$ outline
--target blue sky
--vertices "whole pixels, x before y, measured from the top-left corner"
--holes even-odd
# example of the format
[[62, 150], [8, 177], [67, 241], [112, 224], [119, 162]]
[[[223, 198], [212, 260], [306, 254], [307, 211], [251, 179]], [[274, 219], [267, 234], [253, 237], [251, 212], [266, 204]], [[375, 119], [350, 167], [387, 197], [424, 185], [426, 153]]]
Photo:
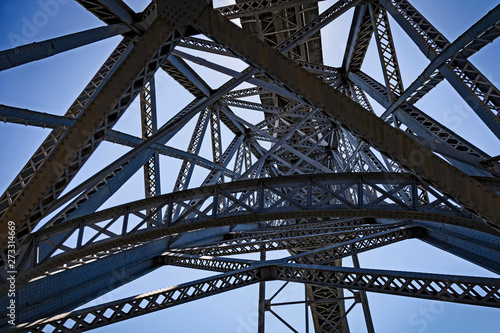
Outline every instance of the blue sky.
[[[119, 36], [22, 66], [0, 72], [0, 104], [63, 115], [120, 40]], [[113, 325], [97, 330], [101, 332], [135, 332], [147, 326], [151, 332], [173, 330], [179, 332], [205, 331], [216, 332], [254, 332], [256, 318], [257, 286], [252, 286]], [[384, 295], [368, 294], [377, 332], [486, 332], [498, 333], [500, 318], [498, 310]], [[71, 0], [36, 1], [2, 0], [0, 7], [1, 21], [0, 50], [101, 26], [102, 22]], [[359, 255], [363, 267], [468, 275], [493, 276], [493, 274], [416, 240], [409, 240]], [[488, 153], [494, 155], [500, 154], [498, 141], [487, 129], [447, 82], [443, 82], [416, 105]], [[451, 41], [456, 38], [496, 5], [496, 1], [436, 0], [413, 0], [414, 6]], [[0, 151], [4, 157], [0, 163], [0, 191], [4, 191], [51, 130], [0, 123]], [[208, 273], [172, 267], [163, 267], [149, 275], [97, 299], [104, 302], [204, 277]], [[429, 62], [392, 19], [391, 24], [405, 87], [409, 86]], [[160, 126], [193, 98], [188, 93], [163, 72], [156, 74], [157, 88], [158, 116]], [[325, 65], [340, 66], [352, 16], [352, 10], [322, 31]], [[127, 151], [125, 147], [103, 143], [76, 177], [70, 187], [83, 180]], [[500, 53], [500, 42], [495, 41], [470, 59], [496, 86], [500, 86], [500, 66], [497, 65]], [[102, 207], [106, 207], [142, 198], [142, 170], [135, 175]], [[139, 104], [136, 100], [115, 127], [120, 130], [136, 135], [140, 134]], [[169, 176], [170, 170], [176, 175], [181, 161], [162, 157], [161, 161], [163, 193], [170, 192], [176, 177]], [[303, 306], [296, 305], [276, 309], [278, 313], [291, 322], [300, 331], [304, 331]], [[381, 82], [382, 74], [376, 51], [371, 43], [363, 70]], [[352, 333], [366, 332], [359, 304], [349, 317]], [[281, 301], [302, 299], [304, 290], [301, 285], [291, 285], [286, 288]], [[266, 326], [269, 332], [289, 332], [286, 327], [268, 314]], [[228, 79], [220, 75], [212, 75], [206, 79], [214, 88]], [[172, 140], [171, 145], [185, 149], [186, 141], [183, 134]], [[142, 10], [148, 1], [125, 1], [136, 11]], [[281, 285], [276, 282], [268, 283], [268, 296]], [[324, 9], [333, 4], [331, 0], [320, 3], [320, 8]], [[193, 125], [192, 121], [182, 132], [190, 135]], [[245, 65], [236, 61], [230, 64], [241, 70]], [[203, 180], [204, 174], [200, 171], [195, 178]], [[351, 265], [350, 260], [345, 260], [345, 265]], [[276, 253], [276, 257], [287, 253]]]

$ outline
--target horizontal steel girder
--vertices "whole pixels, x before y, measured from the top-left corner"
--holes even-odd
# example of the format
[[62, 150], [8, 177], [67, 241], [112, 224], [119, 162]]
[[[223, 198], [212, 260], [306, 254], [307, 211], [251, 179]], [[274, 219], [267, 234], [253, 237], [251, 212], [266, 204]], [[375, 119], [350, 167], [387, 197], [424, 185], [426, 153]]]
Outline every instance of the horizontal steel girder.
[[[284, 250], [298, 248], [304, 249], [322, 247], [329, 245], [335, 244], [335, 246], [345, 246], [338, 244], [351, 240], [358, 241], [365, 236], [369, 238], [374, 237], [380, 237], [382, 233], [389, 231], [399, 235], [395, 237], [399, 240], [409, 237], [409, 233], [402, 232], [402, 229], [398, 229], [391, 226], [379, 226], [372, 228], [363, 228], [359, 230], [354, 230], [342, 231], [320, 234], [322, 233], [316, 233], [312, 235], [293, 237], [274, 238], [274, 237], [257, 241], [243, 241], [238, 239], [236, 244], [227, 244], [227, 242], [220, 243], [191, 248], [181, 248], [177, 250], [173, 249], [173, 253], [177, 252], [202, 255], [207, 256], [218, 256], [238, 254], [253, 253], [264, 251]], [[320, 260], [315, 263], [320, 263]]]
[[353, 268], [283, 263], [278, 260], [255, 264], [249, 267], [175, 286], [111, 302], [101, 305], [67, 313], [32, 323], [22, 324], [14, 327], [14, 331], [37, 332], [51, 330], [76, 330], [83, 331], [103, 326], [195, 300], [210, 296], [263, 281], [278, 280], [344, 288], [427, 299], [495, 307], [500, 307], [500, 284], [499, 279], [432, 274]]
[[[341, 174], [337, 173], [269, 178], [241, 181], [183, 191], [146, 199], [109, 209], [43, 229], [31, 235], [29, 242], [31, 250], [23, 254], [28, 258], [35, 258], [29, 266], [33, 267], [18, 276], [17, 283], [21, 285], [34, 277], [56, 268], [63, 264], [90, 254], [139, 241], [147, 241], [167, 235], [203, 228], [278, 219], [305, 217], [379, 217], [431, 221], [453, 224], [492, 233], [496, 231], [466, 211], [459, 208], [446, 197], [441, 196], [429, 185], [408, 174], [394, 173], [367, 173], [363, 174], [349, 173]], [[142, 229], [149, 222], [155, 222], [141, 212], [153, 208], [166, 210], [165, 221], [155, 223], [153, 227]], [[429, 202], [419, 201], [419, 190], [422, 186], [438, 197]], [[176, 219], [173, 218], [172, 206], [181, 205], [187, 209]], [[214, 204], [223, 197], [228, 203], [223, 211], [214, 210]], [[399, 191], [405, 187], [412, 196], [408, 203], [399, 195]], [[351, 193], [355, 193], [364, 200], [353, 202], [350, 198]], [[393, 190], [385, 190], [383, 184], [391, 184]], [[256, 197], [254, 201], [248, 199], [252, 196]], [[189, 205], [195, 200], [197, 205]]]

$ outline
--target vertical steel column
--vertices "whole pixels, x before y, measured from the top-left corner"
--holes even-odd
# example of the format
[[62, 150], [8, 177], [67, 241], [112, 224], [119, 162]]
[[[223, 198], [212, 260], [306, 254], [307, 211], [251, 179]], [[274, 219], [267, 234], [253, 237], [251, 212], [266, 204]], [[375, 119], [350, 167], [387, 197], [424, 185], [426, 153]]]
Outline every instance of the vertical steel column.
[[403, 93], [404, 89], [400, 72], [393, 39], [386, 10], [378, 3], [373, 2], [369, 4], [370, 13], [375, 34], [380, 57], [387, 89], [390, 96], [391, 101], [395, 101], [395, 99]]
[[[155, 91], [154, 76], [149, 80], [146, 84], [140, 94], [141, 120], [142, 139], [146, 140], [157, 131], [157, 121], [156, 100]], [[146, 198], [153, 197], [161, 193], [160, 185], [159, 162], [159, 154], [157, 150], [154, 153], [144, 166], [144, 180], [145, 196]], [[156, 214], [153, 218], [157, 221], [161, 218], [161, 214]], [[149, 210], [146, 214], [150, 214]]]
[[304, 284], [305, 298], [305, 303], [304, 301], [305, 309], [305, 333], [309, 333], [309, 323], [308, 308], [309, 302], [308, 304], [308, 299], [307, 284]]
[[219, 113], [219, 109], [213, 109], [210, 116], [211, 134], [212, 142], [212, 146], [213, 162], [217, 164], [222, 165], [222, 158], [221, 139], [220, 124]]
[[[259, 282], [259, 292], [258, 325], [258, 333], [264, 333], [265, 331], [265, 313], [266, 309], [265, 290], [265, 282], [263, 282], [265, 281]], [[261, 262], [266, 260], [266, 254], [265, 250], [262, 250], [260, 254], [260, 258]]]
[[[222, 150], [221, 133], [220, 124], [219, 109], [215, 108], [211, 110], [210, 119], [210, 123], [212, 144], [212, 148], [213, 162], [219, 165], [222, 165]], [[223, 195], [218, 199], [217, 208], [220, 213], [224, 210], [225, 205], [225, 201]], [[218, 179], [215, 181], [218, 183], [224, 183], [224, 177], [223, 173], [219, 173]]]
[[[360, 290], [359, 292], [366, 324], [368, 333], [375, 333], [373, 322], [371, 314], [369, 307], [368, 300], [366, 293], [364, 290]], [[352, 257], [353, 263], [355, 268], [360, 268], [359, 260], [357, 254], [353, 254]]]
[[[245, 171], [249, 170], [252, 166], [252, 159], [251, 144], [250, 140], [245, 140], [244, 145], [245, 143], [245, 153], [244, 157], [245, 163]], [[248, 204], [253, 205], [255, 201], [255, 197], [252, 193], [248, 198]], [[253, 178], [253, 174], [252, 174], [248, 176], [250, 177], [248, 178]]]

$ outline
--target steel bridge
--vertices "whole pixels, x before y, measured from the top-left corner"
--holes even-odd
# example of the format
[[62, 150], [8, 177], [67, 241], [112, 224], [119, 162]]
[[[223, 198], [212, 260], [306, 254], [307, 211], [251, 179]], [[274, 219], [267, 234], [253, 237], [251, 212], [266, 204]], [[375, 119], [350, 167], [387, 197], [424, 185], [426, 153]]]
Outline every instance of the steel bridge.
[[[317, 0], [252, 0], [215, 8], [210, 0], [155, 0], [138, 14], [121, 0], [75, 0], [106, 24], [102, 27], [0, 51], [0, 67], [3, 71], [118, 35], [121, 41], [63, 116], [1, 104], [0, 119], [6, 122], [53, 129], [0, 198], [1, 308], [6, 309], [14, 298], [16, 306], [15, 326], [6, 315], [0, 318], [0, 327], [9, 331], [62, 332], [89, 330], [253, 284], [259, 284], [258, 333], [266, 331], [265, 312], [275, 316], [292, 331], [299, 331], [276, 313], [265, 293], [267, 281], [303, 283], [306, 291], [297, 296], [311, 318], [314, 332], [349, 332], [348, 315], [355, 305], [362, 308], [368, 332], [375, 332], [367, 296], [369, 292], [500, 308], [500, 280], [496, 278], [361, 268], [357, 254], [408, 239], [417, 239], [500, 275], [500, 156], [491, 156], [414, 105], [445, 79], [496, 138], [500, 138], [500, 91], [468, 59], [500, 36], [500, 4], [451, 43], [406, 0], [339, 0], [320, 12]], [[171, 287], [73, 311], [85, 304], [164, 265], [206, 270], [217, 274]], [[193, 99], [164, 124], [158, 122], [154, 74], [163, 70], [191, 94]], [[413, 83], [404, 87], [390, 24], [397, 23], [428, 60], [427, 66]], [[353, 14], [342, 65], [336, 68], [323, 63], [322, 29], [346, 13]], [[127, 152], [82, 182], [71, 181], [103, 141], [126, 146]], [[98, 209], [142, 167], [144, 176], [144, 199], [105, 209]], [[115, 125], [136, 98], [140, 100], [142, 137], [118, 131]], [[361, 71], [370, 42], [375, 43], [380, 59], [383, 83]], [[194, 128], [184, 150], [168, 144], [190, 123]], [[201, 66], [231, 79], [216, 88], [208, 84]], [[160, 165], [160, 156], [181, 160], [181, 169], [172, 176], [169, 166]], [[160, 177], [175, 177], [173, 189], [160, 189]], [[267, 251], [287, 250], [282, 258], [265, 260]], [[13, 273], [16, 286], [15, 298], [8, 295]], [[342, 258], [352, 258], [353, 267], [342, 267]], [[236, 255], [256, 253], [256, 260], [244, 259]], [[384, 112], [377, 114], [371, 104], [376, 102]], [[248, 67], [235, 70], [234, 62]], [[205, 179], [197, 181], [201, 169]]]

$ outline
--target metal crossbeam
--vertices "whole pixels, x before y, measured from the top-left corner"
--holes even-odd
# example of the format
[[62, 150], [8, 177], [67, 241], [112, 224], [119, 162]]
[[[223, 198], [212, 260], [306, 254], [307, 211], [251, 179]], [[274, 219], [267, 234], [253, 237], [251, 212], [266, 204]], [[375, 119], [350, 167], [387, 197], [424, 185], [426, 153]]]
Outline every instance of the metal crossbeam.
[[[500, 138], [500, 122], [499, 118], [500, 100], [500, 91], [474, 66], [462, 55], [458, 53], [454, 60], [443, 66], [440, 70], [443, 75], [477, 114], [496, 136]], [[422, 51], [427, 58], [432, 61], [438, 55], [450, 45], [449, 41], [431, 24], [410, 4], [405, 0], [378, 0], [394, 18]]]
[[[280, 219], [290, 217], [324, 217], [333, 213], [339, 216], [361, 217], [365, 216], [386, 217], [401, 219], [414, 219], [449, 223], [492, 233], [496, 232], [465, 210], [461, 210], [446, 197], [440, 196], [432, 187], [406, 174], [370, 173], [365, 174], [345, 173], [347, 174], [309, 175], [252, 180], [215, 185], [151, 198], [124, 206], [89, 215], [82, 220], [78, 219], [43, 229], [33, 235], [28, 243], [32, 244], [24, 254], [29, 260], [24, 274], [18, 276], [17, 284], [21, 284], [45, 271], [53, 269], [65, 261], [70, 261], [87, 254], [127, 244], [131, 238], [137, 241], [146, 241], [174, 233], [192, 230], [208, 225], [221, 226], [239, 223], [249, 223], [269, 219]], [[151, 208], [160, 209], [165, 208], [164, 224], [154, 228], [141, 230], [151, 220], [153, 214], [145, 215], [140, 212]], [[421, 201], [419, 198], [420, 186], [436, 196], [433, 201]], [[412, 197], [409, 204], [397, 193], [403, 188], [409, 188]], [[227, 204], [223, 212], [213, 209], [215, 203], [222, 198], [226, 199]], [[186, 209], [178, 218], [174, 219], [172, 207], [180, 205]], [[359, 193], [363, 188], [364, 201], [352, 202], [351, 193]], [[390, 191], [386, 191], [381, 185], [385, 183], [397, 185]], [[89, 232], [95, 235], [89, 239], [82, 239], [82, 235]], [[314, 193], [321, 193], [320, 197], [313, 200]], [[187, 205], [186, 202], [196, 201], [197, 205]], [[128, 219], [131, 214], [141, 219]], [[101, 227], [96, 224], [106, 221], [106, 225]], [[262, 201], [257, 199], [266, 197], [270, 199]], [[256, 200], [246, 200], [252, 195]], [[386, 204], [387, 199], [393, 204]], [[207, 208], [200, 210], [204, 204]], [[290, 192], [292, 186], [295, 190]]]
[[376, 2], [368, 3], [371, 18], [376, 37], [381, 63], [383, 66], [383, 73], [386, 85], [391, 101], [395, 101], [397, 95], [401, 95], [404, 90], [401, 76], [397, 59], [396, 52], [387, 14], [384, 8]]
[[[66, 128], [60, 127], [52, 131], [35, 153], [12, 183], [7, 189], [0, 199], [0, 216], [4, 215], [8, 207], [13, 203], [43, 164], [48, 157], [59, 143], [66, 132]], [[116, 65], [122, 56], [128, 55], [133, 46], [130, 39], [124, 39], [115, 49], [113, 52], [72, 105], [65, 115], [67, 118], [77, 118], [101, 85], [107, 81], [113, 72], [117, 69]], [[29, 230], [33, 228], [28, 221], [27, 225], [18, 228], [18, 235], [20, 242]], [[70, 180], [74, 173], [70, 173], [67, 176]]]
[[344, 287], [356, 290], [360, 290], [428, 299], [494, 307], [500, 307], [500, 284], [497, 279], [443, 275], [439, 274], [410, 273], [402, 272], [339, 267], [325, 267], [312, 265], [269, 263], [264, 262], [260, 265], [223, 274], [127, 298], [97, 306], [60, 315], [31, 324], [20, 324], [13, 331], [35, 332], [45, 329], [66, 330], [88, 330], [156, 311], [245, 286], [264, 280], [280, 280], [336, 287]]
[[[393, 229], [390, 227], [380, 227], [378, 228], [373, 228], [357, 230], [351, 230], [347, 232], [337, 232], [321, 234], [316, 231], [314, 235], [310, 235], [294, 237], [282, 237], [284, 238], [271, 237], [258, 241], [246, 241], [238, 240], [238, 244], [212, 244], [194, 248], [183, 248], [178, 250], [179, 252], [193, 254], [208, 256], [217, 256], [250, 253], [254, 253], [263, 251], [286, 250], [292, 250], [295, 248], [300, 248], [304, 251], [306, 249], [313, 249], [319, 246], [325, 246], [335, 244], [341, 246], [336, 243], [341, 243], [344, 241], [353, 240], [354, 243], [366, 236], [367, 238], [374, 237], [381, 237], [378, 233], [387, 231]], [[394, 233], [399, 235], [393, 238], [401, 237], [401, 239], [407, 238], [410, 233], [404, 232], [398, 229]], [[347, 248], [352, 244], [350, 243], [345, 247]], [[320, 260], [315, 263], [321, 264]]]
[[18, 47], [0, 52], [0, 71], [45, 58], [63, 52], [89, 44], [131, 31], [125, 24], [115, 24], [110, 26], [96, 28], [44, 41]]
[[[488, 155], [470, 143], [448, 128], [439, 123], [424, 112], [413, 106], [403, 103], [397, 111], [398, 119], [414, 133], [425, 139], [427, 138], [447, 145], [453, 148], [456, 152], [454, 155], [464, 152], [481, 159], [489, 159]], [[372, 97], [384, 106], [388, 107], [391, 105], [386, 98], [387, 96], [384, 91], [384, 87], [379, 83], [361, 71], [356, 73], [349, 73], [349, 78], [351, 79]], [[431, 149], [438, 149], [439, 145], [429, 144], [423, 143]], [[462, 160], [464, 158], [454, 157], [458, 160]], [[450, 151], [444, 155], [450, 155]], [[399, 126], [395, 122], [394, 126]]]
[[292, 7], [308, 4], [316, 3], [324, 0], [279, 0], [275, 1], [263, 0], [258, 0], [254, 1], [245, 1], [234, 4], [216, 8], [219, 13], [229, 19], [241, 18], [249, 16], [259, 15], [265, 13], [276, 11]]
[[[437, 84], [436, 78], [438, 75], [438, 69], [447, 62], [452, 62], [457, 53], [461, 52], [468, 49], [468, 45], [475, 44], [476, 41], [481, 40], [481, 35], [484, 34], [490, 35], [489, 30], [495, 30], [499, 31], [487, 40], [491, 43], [494, 38], [500, 36], [500, 30], [497, 28], [500, 23], [500, 6], [498, 6], [481, 19], [435, 57], [418, 78], [404, 91], [384, 113], [381, 117], [385, 119], [400, 105], [405, 102], [412, 104], [422, 98], [425, 93], [429, 92], [431, 88]], [[479, 52], [479, 46], [474, 49]], [[481, 47], [487, 44], [481, 43]], [[445, 79], [441, 75], [440, 80]]]

